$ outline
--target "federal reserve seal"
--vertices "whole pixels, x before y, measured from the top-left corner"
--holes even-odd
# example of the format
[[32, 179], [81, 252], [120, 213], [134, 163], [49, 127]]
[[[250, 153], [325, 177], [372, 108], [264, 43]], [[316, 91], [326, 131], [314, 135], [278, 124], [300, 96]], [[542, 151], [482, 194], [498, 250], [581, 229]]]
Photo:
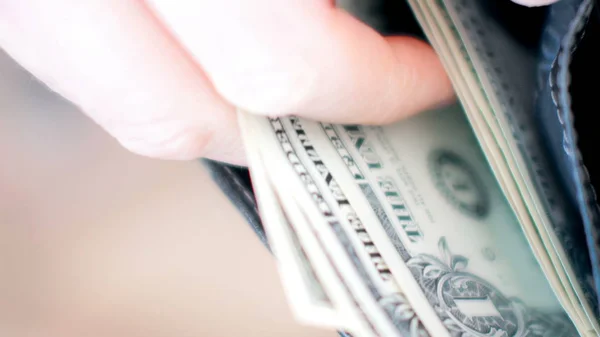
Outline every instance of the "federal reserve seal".
[[429, 169], [438, 190], [444, 195], [447, 200], [461, 211], [471, 216], [478, 218], [483, 218], [487, 216], [489, 212], [489, 198], [486, 189], [478, 175], [472, 168], [462, 157], [455, 153], [444, 149], [432, 151], [429, 157]]

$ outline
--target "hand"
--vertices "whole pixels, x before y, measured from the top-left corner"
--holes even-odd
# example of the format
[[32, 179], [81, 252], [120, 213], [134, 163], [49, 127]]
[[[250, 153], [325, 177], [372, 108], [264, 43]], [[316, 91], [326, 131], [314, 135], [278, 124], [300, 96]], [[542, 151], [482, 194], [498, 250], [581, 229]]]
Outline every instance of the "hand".
[[[335, 6], [331, 0], [220, 0], [216, 1], [140, 0], [6, 0], [0, 2], [0, 46], [24, 67], [55, 91], [73, 102], [128, 149], [141, 155], [172, 159], [210, 158], [237, 164], [245, 164], [241, 141], [237, 128], [235, 109], [239, 107], [257, 114], [274, 115], [292, 114], [331, 122], [371, 124], [388, 123], [454, 99], [452, 87], [434, 51], [425, 43], [409, 37], [383, 37]], [[548, 4], [549, 0], [514, 0], [525, 5]]]

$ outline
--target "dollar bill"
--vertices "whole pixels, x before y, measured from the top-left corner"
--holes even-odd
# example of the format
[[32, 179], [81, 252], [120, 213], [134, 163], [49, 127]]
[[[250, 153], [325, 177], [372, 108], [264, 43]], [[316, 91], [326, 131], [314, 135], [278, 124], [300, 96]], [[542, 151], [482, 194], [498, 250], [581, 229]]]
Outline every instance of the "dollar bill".
[[[535, 259], [518, 223], [495, 182], [460, 107], [456, 106], [447, 109], [423, 113], [409, 120], [387, 127], [345, 126], [305, 122], [297, 130], [313, 139], [318, 139], [325, 135], [331, 144], [319, 148], [325, 161], [356, 204], [369, 205], [370, 210], [363, 208], [364, 220], [383, 224], [395, 250], [388, 254], [400, 256], [411, 269], [413, 276], [427, 297], [428, 303], [450, 331], [477, 336], [502, 331], [509, 336], [520, 330], [525, 331], [537, 328], [540, 336], [572, 335], [574, 329]], [[471, 285], [462, 289], [448, 285], [445, 293], [443, 282], [452, 282], [454, 272], [461, 275], [458, 279]]]
[[313, 229], [317, 224], [311, 223], [310, 219], [293, 197], [286, 195], [281, 198], [282, 202], [282, 206], [289, 215], [294, 221], [289, 223], [294, 223], [293, 229], [297, 232], [307, 250], [310, 250], [315, 269], [320, 271], [327, 276], [329, 281], [325, 283], [326, 287], [336, 300], [337, 305], [339, 312], [344, 312], [347, 319], [344, 326], [340, 328], [347, 333], [349, 330], [353, 336], [357, 336], [374, 337], [381, 336], [374, 325], [371, 312], [359, 303], [353, 295], [342, 274], [335, 264], [331, 256], [323, 246], [324, 242], [319, 239], [318, 235]]
[[[268, 173], [264, 167], [252, 128], [247, 127], [243, 114], [238, 114], [247, 160], [251, 168], [251, 176], [260, 213], [272, 251], [277, 258], [277, 264], [282, 283], [293, 313], [299, 322], [322, 327], [341, 329], [347, 327], [351, 317], [343, 308], [345, 303], [335, 303], [326, 290], [321, 279], [310, 262], [304, 247], [301, 243], [296, 232], [290, 224], [290, 220], [282, 209], [276, 194], [272, 188], [268, 179]], [[330, 285], [337, 286], [335, 279], [325, 278]], [[311, 247], [311, 253], [316, 254], [315, 248]], [[331, 266], [326, 266], [325, 270], [331, 270]]]
[[[361, 310], [367, 314], [378, 334], [384, 336], [428, 336], [428, 332], [421, 323], [388, 271], [384, 261], [377, 252], [377, 248], [371, 244], [368, 233], [363, 230], [363, 223], [354, 213], [351, 205], [340, 199], [341, 195], [337, 194], [326, 186], [335, 187], [335, 183], [317, 171], [325, 167], [316, 168], [304, 151], [301, 142], [290, 133], [288, 119], [252, 117], [256, 122], [255, 126], [263, 137], [261, 150], [264, 155], [265, 161], [269, 163], [271, 180], [277, 180], [281, 196], [286, 193], [293, 199], [303, 208], [314, 227], [317, 236], [332, 257], [333, 264], [339, 267], [341, 277], [346, 281]], [[437, 336], [448, 335], [447, 331], [440, 325]], [[436, 324], [429, 321], [430, 326]]]
[[[257, 194], [258, 203], [262, 205], [261, 216], [267, 230], [271, 230], [275, 233], [269, 235], [270, 243], [279, 259], [280, 275], [295, 315], [300, 322], [327, 328], [334, 327], [339, 329], [341, 337], [375, 337], [380, 336], [375, 330], [367, 313], [362, 310], [356, 300], [351, 296], [348, 286], [344, 283], [339, 270], [331, 261], [311, 227], [309, 218], [295, 203], [294, 197], [289, 195], [279, 196], [271, 186], [272, 183], [264, 166], [256, 140], [261, 137], [252, 137], [253, 131], [261, 129], [252, 125], [250, 119], [240, 112], [238, 114], [245, 142], [254, 146], [245, 146], [249, 164], [252, 168], [253, 187], [261, 192]], [[298, 268], [307, 291], [297, 288], [301, 282], [292, 282], [290, 275], [298, 274], [292, 268]], [[421, 325], [412, 323], [413, 331], [409, 336], [428, 336], [420, 333]], [[416, 315], [406, 316], [412, 312], [409, 307], [403, 311], [406, 318], [418, 323]], [[307, 299], [298, 299], [303, 296], [307, 296], [311, 305], [304, 305]], [[293, 255], [302, 256], [301, 258], [288, 258]]]
[[[416, 13], [421, 15], [420, 21], [429, 27], [428, 35], [445, 62], [448, 69], [453, 69], [453, 78], [462, 103], [471, 102], [465, 107], [481, 142], [487, 141], [491, 148], [494, 142], [500, 151], [495, 160], [489, 156], [506, 193], [523, 224], [537, 231], [546, 256], [538, 255], [539, 260], [548, 259], [543, 264], [552, 266], [563, 287], [563, 295], [573, 306], [572, 318], [584, 321], [584, 330], [593, 330], [598, 334], [597, 313], [597, 296], [591, 282], [592, 274], [588, 256], [585, 250], [585, 239], [582, 226], [574, 221], [577, 217], [562, 196], [555, 188], [557, 181], [552, 175], [536, 132], [533, 116], [534, 83], [531, 71], [535, 69], [533, 56], [513, 41], [484, 10], [482, 1], [474, 3], [456, 0], [433, 1], [411, 1]], [[487, 156], [493, 151], [486, 151]]]
[[[573, 315], [574, 307], [579, 305], [566, 291], [563, 286], [556, 268], [541, 242], [541, 238], [533, 224], [531, 217], [527, 214], [527, 208], [519, 197], [511, 177], [511, 173], [508, 167], [503, 163], [504, 157], [502, 152], [488, 130], [489, 126], [482, 115], [475, 113], [467, 114], [474, 131], [492, 169], [509, 203], [514, 210], [534, 253], [538, 259], [544, 272], [556, 293], [563, 306]], [[460, 55], [460, 50], [453, 50], [445, 44], [445, 38], [435, 24], [427, 25], [428, 33], [435, 37], [438, 43], [434, 43], [453, 80], [462, 104], [467, 111], [478, 111], [478, 103], [482, 99], [474, 96], [475, 91], [470, 89], [462, 77], [467, 71], [461, 71], [453, 55]], [[422, 22], [425, 22], [419, 9], [415, 7], [415, 12]], [[579, 322], [581, 318], [577, 315], [571, 317]]]

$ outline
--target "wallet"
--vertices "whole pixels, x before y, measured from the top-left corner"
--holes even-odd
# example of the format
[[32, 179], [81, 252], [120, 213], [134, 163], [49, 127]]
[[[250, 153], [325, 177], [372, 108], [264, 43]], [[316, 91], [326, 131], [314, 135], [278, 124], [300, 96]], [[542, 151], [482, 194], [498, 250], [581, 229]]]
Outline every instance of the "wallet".
[[[600, 160], [596, 160], [596, 146], [600, 147], [600, 132], [594, 132], [600, 121], [594, 117], [595, 105], [600, 99], [596, 94], [600, 85], [592, 81], [600, 78], [600, 2], [593, 0], [561, 0], [552, 5], [539, 7], [525, 7], [508, 0], [471, 0], [482, 2], [490, 18], [497, 21], [518, 43], [533, 49], [538, 56], [536, 92], [531, 99], [535, 107], [538, 131], [541, 135], [557, 178], [552, 183], [557, 185], [577, 217], [588, 247], [590, 261], [596, 266], [600, 263], [596, 249], [600, 247], [600, 211], [595, 189], [600, 185]], [[338, 5], [384, 35], [407, 35], [426, 40], [425, 36], [406, 2], [399, 0], [341, 0]], [[268, 250], [269, 244], [260, 220], [249, 173], [246, 168], [203, 159], [203, 163], [207, 168], [215, 182], [243, 216]], [[582, 241], [571, 244], [584, 244]]]

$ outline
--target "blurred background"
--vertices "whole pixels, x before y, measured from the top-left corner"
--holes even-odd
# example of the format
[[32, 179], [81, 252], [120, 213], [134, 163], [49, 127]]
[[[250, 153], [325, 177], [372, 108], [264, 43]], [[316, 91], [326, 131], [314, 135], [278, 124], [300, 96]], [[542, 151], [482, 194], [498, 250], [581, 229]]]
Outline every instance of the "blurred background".
[[0, 51], [0, 244], [0, 336], [65, 337], [78, 336], [150, 337], [217, 336], [287, 336], [336, 336], [335, 332], [301, 326], [295, 322], [287, 305], [273, 259], [198, 162], [171, 162], [147, 159], [127, 152], [70, 104], [51, 93]]

